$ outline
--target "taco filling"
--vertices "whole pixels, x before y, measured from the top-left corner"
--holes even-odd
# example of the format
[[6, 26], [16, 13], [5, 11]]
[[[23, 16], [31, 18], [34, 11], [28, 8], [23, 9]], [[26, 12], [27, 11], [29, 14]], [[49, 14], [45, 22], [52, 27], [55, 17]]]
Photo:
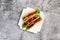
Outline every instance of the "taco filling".
[[26, 28], [26, 30], [32, 27], [38, 22], [42, 20], [40, 16], [40, 11], [41, 10], [37, 9], [33, 12], [32, 12], [25, 16], [23, 18], [24, 23], [22, 24], [22, 28]]

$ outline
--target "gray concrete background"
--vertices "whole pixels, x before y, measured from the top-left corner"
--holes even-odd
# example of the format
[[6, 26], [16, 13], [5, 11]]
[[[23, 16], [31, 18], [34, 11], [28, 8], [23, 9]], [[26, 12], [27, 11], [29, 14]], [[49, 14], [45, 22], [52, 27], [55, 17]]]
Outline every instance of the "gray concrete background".
[[[0, 0], [0, 40], [60, 40], [60, 0]], [[19, 26], [17, 25], [19, 18], [20, 14], [21, 16], [22, 9], [28, 7], [26, 6], [34, 8], [38, 8], [42, 10], [44, 12], [45, 16], [46, 17], [42, 27], [41, 32], [40, 32], [36, 34], [27, 32], [20, 29], [19, 30]]]

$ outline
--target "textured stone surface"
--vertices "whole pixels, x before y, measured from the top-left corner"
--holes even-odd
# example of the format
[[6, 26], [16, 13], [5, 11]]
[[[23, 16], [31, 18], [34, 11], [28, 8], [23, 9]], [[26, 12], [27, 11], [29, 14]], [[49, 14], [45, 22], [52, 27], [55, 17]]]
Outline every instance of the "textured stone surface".
[[[24, 1], [20, 0], [0, 0], [0, 40], [60, 40], [60, 0], [22, 0]], [[22, 9], [28, 7], [26, 6], [34, 8], [38, 8], [42, 10], [45, 14], [45, 16], [46, 18], [44, 22], [40, 33], [35, 34], [24, 31], [18, 28], [20, 27], [17, 25], [19, 18], [20, 14], [21, 16]]]

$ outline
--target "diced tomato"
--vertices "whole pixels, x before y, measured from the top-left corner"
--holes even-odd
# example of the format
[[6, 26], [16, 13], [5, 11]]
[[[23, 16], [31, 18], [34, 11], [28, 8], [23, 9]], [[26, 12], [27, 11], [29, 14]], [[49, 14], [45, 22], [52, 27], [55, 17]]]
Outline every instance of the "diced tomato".
[[42, 19], [39, 18], [34, 21], [36, 23], [40, 21]]
[[35, 18], [34, 17], [30, 18], [28, 21], [24, 22], [27, 24], [33, 20]]
[[34, 15], [36, 12], [36, 11], [29, 13], [28, 16]]
[[31, 28], [33, 25], [41, 20], [41, 18], [37, 18], [39, 19], [34, 20], [34, 24], [28, 26], [28, 28]]

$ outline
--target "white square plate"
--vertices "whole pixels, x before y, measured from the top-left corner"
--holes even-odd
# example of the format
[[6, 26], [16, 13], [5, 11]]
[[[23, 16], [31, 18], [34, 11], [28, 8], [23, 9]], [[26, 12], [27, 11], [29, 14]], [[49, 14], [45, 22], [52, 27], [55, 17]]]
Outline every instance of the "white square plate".
[[[28, 29], [29, 32], [31, 32], [35, 33], [40, 32], [43, 22], [45, 18], [44, 14], [41, 10], [40, 13], [40, 17], [43, 19], [41, 21], [35, 24], [32, 28]], [[20, 19], [18, 24], [22, 30], [26, 30], [22, 28], [23, 20], [22, 18], [27, 14], [28, 14], [33, 11], [35, 10], [35, 9], [27, 7], [26, 9], [23, 9]]]

